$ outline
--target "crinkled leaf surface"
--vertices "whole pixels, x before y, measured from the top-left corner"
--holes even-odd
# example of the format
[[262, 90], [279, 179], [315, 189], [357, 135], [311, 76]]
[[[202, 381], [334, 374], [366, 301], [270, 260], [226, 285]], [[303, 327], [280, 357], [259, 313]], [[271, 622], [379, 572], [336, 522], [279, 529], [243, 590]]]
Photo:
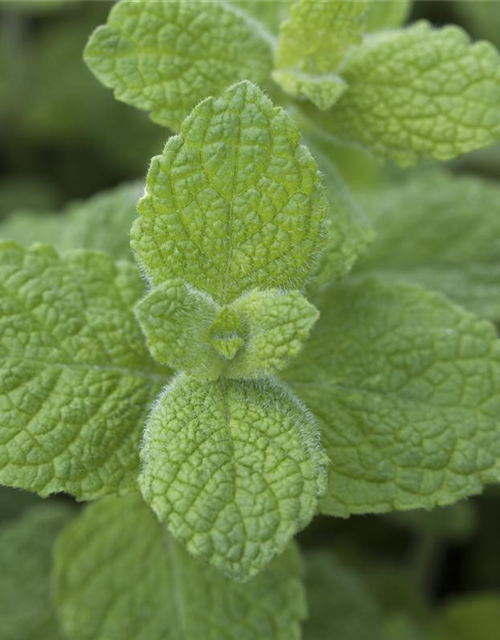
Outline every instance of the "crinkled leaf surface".
[[102, 495], [129, 491], [135, 487], [138, 468], [138, 447], [145, 417], [153, 399], [168, 379], [168, 371], [157, 366], [150, 358], [132, 310], [144, 287], [133, 264], [116, 262], [104, 254], [82, 251], [70, 253], [61, 258], [49, 247], [41, 245], [28, 251], [13, 243], [3, 243], [0, 249], [0, 482], [46, 495], [60, 491], [71, 493], [81, 499], [92, 499]]
[[362, 0], [354, 2], [343, 0], [320, 1], [300, 0], [291, 7], [290, 18], [281, 26], [277, 54], [277, 68], [297, 68], [304, 71], [319, 73], [327, 73], [335, 70], [344, 57], [348, 49], [361, 41], [367, 7], [367, 3]]
[[84, 248], [104, 251], [117, 259], [131, 259], [129, 231], [136, 214], [136, 206], [143, 187], [135, 183], [126, 183], [118, 187], [104, 191], [86, 200], [74, 202], [67, 206], [62, 213], [58, 214], [27, 211], [16, 211], [0, 223], [0, 238], [12, 240], [28, 246], [36, 241], [50, 244], [60, 251], [76, 248]]
[[42, 505], [29, 509], [22, 517], [3, 525], [0, 532], [0, 637], [5, 640], [59, 640], [63, 639], [50, 597], [50, 576], [52, 564], [52, 549], [56, 536], [72, 516], [74, 510], [58, 505]]
[[499, 482], [500, 476], [500, 345], [493, 326], [452, 304], [441, 296], [413, 286], [369, 281], [360, 284], [348, 283], [331, 287], [315, 300], [322, 315], [303, 352], [283, 375], [320, 421], [323, 443], [329, 456], [329, 489], [320, 506], [324, 513], [345, 516], [349, 514], [425, 508], [448, 504], [466, 496], [479, 493], [485, 483]]
[[299, 144], [300, 134], [289, 116], [281, 108], [275, 108], [259, 88], [247, 81], [229, 88], [219, 99], [209, 98], [196, 107], [182, 125], [181, 135], [169, 139], [162, 155], [153, 159], [148, 176], [146, 194], [138, 206], [139, 217], [132, 228], [132, 246], [139, 262], [154, 284], [179, 276], [194, 286], [211, 294], [219, 303], [227, 303], [248, 289], [274, 287], [301, 288], [316, 263], [323, 244], [323, 225], [326, 203], [315, 163], [307, 149]]
[[375, 31], [400, 27], [408, 19], [412, 6], [412, 0], [372, 0], [369, 5], [367, 20], [367, 31]]
[[178, 131], [183, 119], [198, 102], [208, 96], [217, 95], [229, 85], [244, 78], [259, 83], [265, 81], [270, 75], [272, 60], [271, 45], [263, 29], [259, 29], [258, 23], [228, 3], [211, 1], [165, 0], [151, 2], [147, 0], [122, 0], [111, 10], [107, 24], [98, 28], [91, 37], [85, 51], [85, 61], [96, 76], [105, 86], [112, 88], [117, 99], [150, 112], [152, 120]]
[[348, 86], [339, 75], [335, 74], [314, 75], [293, 69], [278, 69], [273, 72], [273, 79], [281, 86], [283, 90], [295, 96], [304, 95], [320, 109], [325, 110], [330, 109], [338, 100], [343, 93], [347, 90]]
[[430, 635], [430, 640], [469, 640], [476, 638], [483, 640], [497, 640], [500, 627], [500, 598], [498, 593], [475, 594], [457, 597], [449, 602], [440, 613]]
[[376, 602], [357, 575], [338, 562], [334, 555], [325, 551], [314, 551], [306, 555], [306, 583], [309, 608], [309, 617], [304, 628], [306, 640], [380, 640], [384, 639], [382, 614]]
[[413, 165], [422, 157], [431, 157], [440, 160], [447, 160], [493, 143], [500, 138], [500, 56], [491, 44], [484, 42], [471, 44], [468, 35], [460, 28], [453, 26], [436, 29], [423, 20], [404, 30], [388, 31], [366, 38], [362, 45], [349, 51], [342, 68], [342, 76], [349, 86], [332, 111], [323, 117], [323, 124], [342, 138], [368, 146], [376, 155], [390, 158], [402, 165]]
[[376, 230], [376, 239], [367, 253], [356, 266], [356, 273], [362, 276], [373, 274], [394, 281], [413, 282], [442, 292], [455, 301], [474, 312], [495, 322], [500, 322], [500, 189], [494, 182], [471, 176], [458, 176], [434, 169], [403, 181], [363, 193], [362, 202]]
[[109, 498], [87, 508], [83, 516], [69, 526], [60, 538], [56, 556], [56, 600], [64, 627], [70, 636], [85, 640], [200, 640], [300, 640], [299, 622], [305, 617], [305, 598], [300, 580], [301, 570], [298, 555], [293, 547], [271, 564], [267, 570], [249, 583], [241, 584], [228, 580], [215, 570], [194, 560], [181, 546], [176, 543], [141, 499], [135, 495], [122, 498]]
[[294, 534], [308, 524], [316, 511], [318, 495], [325, 490], [325, 461], [316, 425], [309, 413], [293, 396], [274, 382], [203, 382], [181, 375], [167, 388], [156, 404], [149, 419], [142, 451], [143, 467], [140, 484], [143, 495], [162, 521], [166, 520], [173, 536], [185, 545], [192, 554], [207, 560], [233, 578], [242, 580], [254, 576], [276, 555], [284, 550]]

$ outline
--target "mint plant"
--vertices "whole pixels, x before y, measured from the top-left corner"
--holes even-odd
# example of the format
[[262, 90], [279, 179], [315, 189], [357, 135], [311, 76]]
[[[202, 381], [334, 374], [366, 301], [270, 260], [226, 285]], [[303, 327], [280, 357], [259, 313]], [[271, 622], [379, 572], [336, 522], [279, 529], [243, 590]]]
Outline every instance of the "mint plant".
[[[294, 537], [319, 514], [335, 517], [441, 507], [482, 492], [485, 485], [500, 482], [500, 379], [497, 187], [477, 178], [457, 178], [433, 165], [395, 183], [381, 182], [354, 198], [333, 159], [338, 141], [360, 144], [377, 156], [408, 167], [422, 159], [447, 160], [494, 143], [500, 138], [500, 55], [490, 43], [473, 43], [460, 27], [436, 28], [424, 21], [402, 28], [412, 6], [407, 2], [284, 2], [280, 3], [120, 0], [89, 40], [83, 57], [94, 74], [122, 101], [149, 112], [154, 123], [170, 128], [163, 151], [152, 159], [141, 198], [135, 182], [56, 215], [17, 214], [0, 224], [0, 295], [0, 483], [47, 496], [61, 492], [92, 503], [78, 516], [71, 509], [34, 507], [5, 534], [7, 549], [31, 527], [41, 542], [33, 553], [39, 596], [29, 594], [30, 621], [13, 605], [5, 624], [9, 640], [20, 626], [24, 634], [94, 640], [214, 639], [275, 640], [299, 638], [308, 613], [301, 560]], [[391, 616], [382, 595], [328, 552], [305, 554], [306, 582], [311, 602], [306, 638], [327, 639], [354, 627], [359, 639], [412, 637], [414, 619]], [[447, 640], [453, 609], [433, 623], [429, 639]], [[324, 596], [329, 590], [343, 594], [332, 623]], [[40, 555], [58, 532], [52, 572]], [[477, 606], [494, 620], [498, 603], [495, 598]], [[418, 521], [401, 518], [402, 526], [419, 527]], [[111, 229], [113, 243], [104, 242], [104, 229]], [[54, 610], [47, 595], [50, 580]]]

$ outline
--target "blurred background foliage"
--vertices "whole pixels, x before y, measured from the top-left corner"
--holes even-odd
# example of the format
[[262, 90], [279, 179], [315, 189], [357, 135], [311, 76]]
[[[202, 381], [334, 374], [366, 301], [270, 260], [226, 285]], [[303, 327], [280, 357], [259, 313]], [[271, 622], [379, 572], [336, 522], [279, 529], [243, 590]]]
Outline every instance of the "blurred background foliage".
[[[170, 132], [153, 124], [145, 114], [114, 100], [112, 92], [103, 88], [82, 62], [82, 50], [92, 29], [104, 22], [113, 3], [106, 1], [57, 0], [32, 2], [13, 0], [0, 2], [0, 237], [50, 242], [62, 250], [80, 245], [105, 250], [120, 258], [129, 258], [128, 237], [114, 233], [117, 226], [128, 230], [150, 158], [160, 152]], [[304, 635], [309, 640], [499, 640], [500, 626], [500, 490], [493, 487], [477, 498], [428, 513], [419, 512], [353, 517], [345, 521], [320, 517], [298, 537], [305, 553], [311, 615]], [[63, 496], [44, 500], [22, 492], [0, 487], [0, 573], [8, 578], [0, 587], [0, 606], [20, 581], [7, 581], [14, 564], [1, 553], [1, 536], [19, 536], [21, 551], [30, 547], [27, 527], [45, 527], [39, 512], [42, 507], [76, 509], [71, 500]], [[500, 46], [500, 2], [422, 0], [414, 3], [412, 19], [427, 18], [437, 24], [460, 23], [476, 38], [488, 38]], [[383, 167], [364, 152], [340, 147], [330, 150], [350, 188], [366, 206], [366, 192], [375, 185], [392, 183], [402, 175], [397, 167]], [[498, 180], [500, 173], [500, 145], [462, 157], [448, 166], [452, 172], [474, 174]], [[40, 580], [26, 598], [49, 590], [49, 570], [36, 553], [46, 553], [47, 540], [40, 538], [41, 552], [34, 550], [33, 561], [43, 564]], [[4, 640], [43, 640], [39, 635], [26, 635], [23, 615], [13, 620], [19, 633]], [[61, 516], [59, 511], [51, 517], [57, 529]], [[274, 9], [267, 19], [275, 20]]]

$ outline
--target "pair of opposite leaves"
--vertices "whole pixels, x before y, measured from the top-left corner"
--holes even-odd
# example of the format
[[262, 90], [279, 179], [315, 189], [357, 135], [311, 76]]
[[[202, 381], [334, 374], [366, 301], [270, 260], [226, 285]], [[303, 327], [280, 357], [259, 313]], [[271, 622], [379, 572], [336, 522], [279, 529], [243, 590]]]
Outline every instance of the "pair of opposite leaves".
[[[262, 569], [314, 515], [326, 484], [325, 456], [320, 446], [316, 424], [307, 410], [280, 383], [267, 379], [231, 379], [230, 367], [251, 367], [251, 333], [273, 347], [293, 344], [277, 325], [262, 323], [261, 303], [303, 299], [282, 290], [303, 285], [323, 242], [324, 202], [316, 168], [288, 115], [273, 106], [256, 86], [244, 82], [200, 104], [151, 167], [147, 188], [133, 232], [135, 251], [155, 289], [137, 308], [151, 345], [167, 360], [171, 323], [156, 324], [155, 305], [178, 309], [167, 296], [180, 291], [181, 306], [202, 291], [211, 315], [205, 325], [186, 317], [211, 340], [209, 364], [217, 363], [235, 338], [245, 341], [228, 361], [228, 376], [209, 381], [182, 373], [154, 405], [145, 436], [141, 488], [147, 500], [186, 548], [237, 578], [247, 578]], [[332, 462], [328, 469], [328, 491], [319, 504], [323, 512], [337, 515], [404, 508], [433, 507], [479, 491], [483, 483], [498, 481], [499, 352], [494, 328], [435, 295], [413, 287], [371, 283], [336, 285], [315, 300], [323, 315], [307, 348], [283, 376], [312, 409], [321, 426], [324, 445]], [[137, 449], [148, 408], [171, 377], [168, 370], [149, 361], [141, 333], [130, 311], [144, 291], [133, 264], [115, 263], [106, 256], [81, 250], [60, 258], [45, 246], [27, 251], [7, 242], [0, 251], [2, 280], [0, 326], [2, 365], [0, 480], [46, 494], [63, 489], [85, 500], [136, 489]], [[305, 303], [285, 306], [291, 312], [312, 309]], [[296, 337], [305, 325], [289, 323]], [[253, 354], [267, 357], [264, 348]]]
[[[281, 3], [285, 11], [265, 6], [279, 3], [228, 2], [171, 0], [160, 2], [120, 0], [110, 13], [108, 23], [94, 31], [85, 52], [85, 61], [101, 82], [114, 90], [117, 99], [150, 112], [153, 120], [177, 131], [183, 119], [199, 101], [210, 95], [218, 95], [230, 84], [246, 79], [266, 86], [276, 94], [275, 80], [286, 92], [299, 99], [295, 106], [303, 109], [311, 124], [349, 143], [362, 144], [379, 156], [390, 158], [403, 165], [415, 164], [421, 156], [446, 160], [493, 143], [500, 137], [500, 118], [497, 107], [500, 100], [500, 58], [495, 48], [487, 42], [472, 44], [464, 30], [452, 25], [439, 30], [422, 21], [405, 29], [398, 29], [408, 16], [409, 2], [355, 1], [334, 0], [314, 2], [307, 0]], [[278, 40], [255, 17], [269, 18], [274, 31], [289, 6], [289, 18], [281, 24]]]

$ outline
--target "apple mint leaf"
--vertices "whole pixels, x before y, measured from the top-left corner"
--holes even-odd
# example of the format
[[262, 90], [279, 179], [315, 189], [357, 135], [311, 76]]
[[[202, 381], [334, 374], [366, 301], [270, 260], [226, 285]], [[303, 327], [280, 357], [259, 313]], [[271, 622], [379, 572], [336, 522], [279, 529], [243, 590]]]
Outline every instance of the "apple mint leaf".
[[281, 87], [286, 92], [294, 96], [298, 96], [303, 95], [307, 97], [321, 110], [327, 110], [333, 106], [348, 87], [344, 80], [339, 76], [335, 74], [313, 75], [292, 69], [278, 69], [273, 74], [273, 78]]
[[497, 592], [470, 594], [454, 598], [446, 604], [436, 617], [435, 622], [429, 636], [430, 640], [470, 640], [474, 638], [481, 638], [481, 640], [497, 640], [500, 627], [500, 597]]
[[151, 403], [168, 378], [168, 371], [157, 366], [149, 357], [142, 335], [133, 315], [133, 306], [142, 293], [143, 285], [133, 264], [116, 263], [104, 254], [80, 251], [60, 257], [50, 247], [40, 245], [28, 251], [13, 243], [2, 243], [0, 247], [0, 427], [0, 483], [37, 492], [43, 496], [62, 491], [70, 493], [81, 499], [91, 499], [104, 495], [134, 490], [138, 468], [138, 449], [144, 421]]
[[0, 637], [6, 640], [48, 639], [53, 640], [63, 640], [63, 635], [60, 629], [50, 597], [50, 578], [52, 562], [52, 548], [56, 537], [73, 515], [73, 510], [61, 505], [43, 505], [29, 508], [21, 517], [3, 525], [0, 531], [0, 609]]
[[147, 345], [154, 358], [160, 362], [176, 369], [190, 372], [202, 378], [216, 378], [220, 375], [223, 365], [208, 340], [209, 327], [216, 319], [218, 308], [210, 297], [188, 286], [180, 279], [166, 281], [149, 293], [136, 307], [136, 316], [147, 338]]
[[173, 536], [187, 547], [189, 552], [208, 561], [233, 579], [244, 580], [255, 575], [286, 547], [295, 533], [307, 525], [315, 513], [318, 497], [325, 489], [325, 458], [320, 445], [316, 424], [305, 408], [285, 389], [270, 381], [246, 382], [233, 381], [203, 382], [181, 375], [164, 391], [149, 418], [142, 451], [143, 468], [139, 483], [144, 496], [161, 521], [166, 521]]
[[500, 56], [494, 47], [487, 42], [470, 43], [468, 34], [455, 25], [437, 29], [426, 22], [421, 21], [404, 30], [388, 31], [366, 38], [362, 45], [352, 49], [346, 57], [342, 69], [342, 76], [349, 86], [331, 112], [323, 116], [322, 124], [344, 140], [362, 144], [370, 148], [376, 155], [389, 158], [404, 166], [415, 164], [422, 156], [444, 161], [491, 144], [500, 139]]
[[122, 640], [127, 637], [136, 640], [212, 640], [224, 638], [252, 640], [300, 640], [299, 622], [305, 617], [305, 597], [301, 583], [301, 567], [296, 550], [292, 547], [251, 582], [241, 584], [228, 580], [214, 569], [198, 562], [174, 541], [140, 497], [132, 495], [122, 498], [108, 498], [88, 507], [80, 518], [71, 524], [60, 537], [56, 550], [55, 573], [55, 597], [62, 624], [69, 637], [77, 637], [81, 640]]
[[85, 50], [84, 60], [96, 77], [106, 86], [113, 89], [116, 99], [149, 112], [153, 121], [177, 131], [184, 118], [199, 101], [211, 95], [218, 95], [230, 84], [245, 79], [258, 83], [266, 81], [271, 72], [272, 54], [270, 41], [257, 22], [228, 3], [205, 1], [171, 0], [151, 2], [147, 0], [120, 0], [111, 11], [107, 24], [100, 27], [93, 33]]
[[331, 552], [317, 550], [306, 554], [306, 581], [309, 616], [304, 627], [306, 640], [385, 640], [383, 615], [378, 604], [356, 573], [343, 566]]
[[220, 307], [207, 295], [178, 280], [167, 280], [149, 293], [136, 307], [136, 316], [146, 336], [148, 348], [156, 360], [175, 369], [187, 372], [199, 379], [216, 379], [223, 375], [232, 378], [252, 378], [282, 370], [300, 350], [318, 316], [317, 310], [298, 292], [287, 293], [275, 290], [253, 291], [240, 297], [230, 305]]
[[372, 32], [387, 29], [392, 29], [402, 26], [408, 18], [412, 7], [412, 0], [372, 0], [369, 5], [367, 20], [367, 31]]
[[283, 375], [320, 421], [323, 443], [329, 456], [329, 488], [320, 505], [322, 512], [333, 515], [430, 508], [448, 504], [481, 491], [484, 484], [498, 482], [500, 478], [500, 344], [492, 325], [450, 303], [443, 297], [415, 286], [390, 284], [372, 280], [367, 282], [336, 285], [323, 292], [315, 301], [321, 313], [320, 319], [304, 350]]
[[61, 213], [26, 211], [16, 211], [0, 222], [0, 239], [13, 240], [27, 246], [35, 242], [49, 243], [59, 251], [77, 248], [84, 248], [104, 251], [117, 259], [131, 259], [129, 231], [136, 214], [136, 205], [142, 191], [142, 186], [135, 183], [126, 183], [118, 187], [104, 191], [86, 200], [70, 203]]
[[305, 147], [299, 144], [300, 134], [289, 116], [280, 108], [275, 108], [258, 87], [246, 81], [229, 88], [219, 99], [209, 98], [197, 106], [183, 124], [180, 135], [169, 139], [162, 155], [153, 159], [148, 175], [146, 193], [138, 206], [139, 217], [132, 227], [132, 245], [138, 262], [155, 285], [167, 279], [179, 277], [195, 287], [212, 295], [217, 302], [225, 304], [252, 288], [301, 288], [316, 264], [323, 245], [326, 203], [315, 162]]
[[387, 280], [413, 282], [442, 292], [452, 299], [475, 313], [500, 324], [500, 192], [500, 188], [492, 181], [472, 176], [456, 175], [434, 168], [408, 179], [367, 191], [361, 198], [376, 230], [376, 239], [369, 251], [356, 266], [356, 274], [362, 277], [375, 274]]
[[280, 25], [289, 14], [289, 10], [293, 3], [293, 0], [231, 0], [231, 3], [239, 7], [255, 17], [267, 27], [273, 33], [278, 31]]
[[286, 91], [296, 96], [305, 95], [317, 106], [323, 110], [330, 108], [347, 88], [346, 84], [337, 74], [339, 66], [350, 47], [361, 42], [366, 17], [367, 3], [363, 1], [356, 2], [336, 0], [328, 2], [311, 2], [307, 0], [301, 0], [292, 6], [290, 18], [281, 26], [276, 61], [276, 69], [273, 74], [273, 78]]

